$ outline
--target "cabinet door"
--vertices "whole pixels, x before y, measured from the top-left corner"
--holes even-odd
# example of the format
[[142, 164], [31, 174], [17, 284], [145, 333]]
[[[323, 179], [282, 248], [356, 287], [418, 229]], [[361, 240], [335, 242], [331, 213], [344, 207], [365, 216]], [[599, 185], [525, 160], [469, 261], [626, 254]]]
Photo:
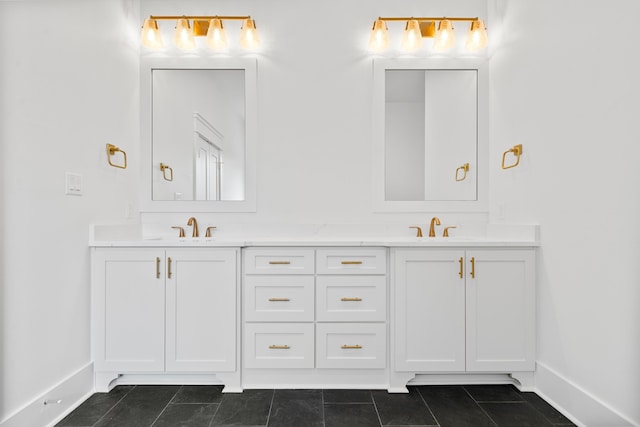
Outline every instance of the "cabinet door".
[[394, 313], [395, 349], [395, 370], [400, 371], [420, 372], [425, 371], [463, 371], [465, 367], [465, 309], [464, 304], [465, 286], [464, 277], [460, 278], [461, 261], [464, 257], [464, 250], [396, 249], [394, 267], [395, 291]]
[[235, 371], [237, 308], [236, 284], [237, 280], [237, 250], [233, 249], [176, 249], [167, 251], [167, 258], [166, 357], [166, 371]]
[[[467, 252], [467, 371], [492, 371], [496, 372], [529, 371], [534, 370], [535, 356], [535, 294], [534, 251], [525, 249], [497, 250], [482, 249]], [[472, 259], [475, 266], [472, 271]]]
[[162, 371], [164, 367], [164, 312], [165, 278], [162, 272], [164, 264], [164, 251], [151, 249], [99, 249], [94, 252], [93, 263], [93, 282], [94, 286], [92, 298], [93, 318], [93, 343], [95, 367], [96, 371]]

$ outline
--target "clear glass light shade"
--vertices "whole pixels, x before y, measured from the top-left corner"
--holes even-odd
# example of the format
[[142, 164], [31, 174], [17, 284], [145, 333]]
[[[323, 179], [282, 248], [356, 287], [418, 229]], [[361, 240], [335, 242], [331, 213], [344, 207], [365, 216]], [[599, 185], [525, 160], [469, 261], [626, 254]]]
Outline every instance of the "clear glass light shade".
[[141, 37], [141, 41], [142, 45], [150, 49], [158, 49], [162, 48], [163, 44], [162, 38], [158, 26], [156, 19], [145, 19], [142, 29]]
[[372, 32], [370, 36], [369, 43], [369, 49], [374, 52], [383, 52], [388, 48], [389, 44], [389, 34], [388, 29], [385, 22], [381, 20], [376, 20], [373, 27]]
[[450, 49], [454, 47], [455, 42], [455, 38], [453, 26], [449, 20], [444, 20], [440, 22], [435, 38], [433, 48], [437, 51], [445, 51]]
[[418, 20], [409, 20], [406, 25], [401, 46], [402, 50], [406, 52], [411, 52], [416, 50], [420, 48], [422, 44], [422, 37]]
[[183, 18], [178, 20], [176, 26], [174, 40], [175, 46], [183, 50], [192, 50], [196, 48], [195, 38], [193, 30], [190, 25], [188, 20]]
[[255, 26], [255, 21], [252, 19], [245, 19], [241, 30], [240, 39], [240, 46], [244, 49], [249, 50], [253, 50], [257, 48], [260, 44], [260, 40]]
[[478, 51], [484, 49], [487, 45], [488, 41], [486, 29], [484, 24], [482, 20], [472, 21], [471, 25], [470, 30], [467, 36], [466, 45], [466, 49], [470, 51]]
[[207, 30], [206, 42], [207, 46], [213, 50], [221, 51], [226, 49], [228, 45], [226, 34], [220, 19], [216, 18], [210, 21], [208, 31]]

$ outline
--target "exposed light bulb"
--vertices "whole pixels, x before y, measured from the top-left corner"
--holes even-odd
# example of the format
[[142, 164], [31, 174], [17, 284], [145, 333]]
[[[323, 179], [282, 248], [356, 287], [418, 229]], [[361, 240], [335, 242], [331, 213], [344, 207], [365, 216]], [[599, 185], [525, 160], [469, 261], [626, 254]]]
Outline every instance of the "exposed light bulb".
[[445, 51], [450, 49], [454, 46], [455, 40], [454, 30], [452, 25], [449, 20], [444, 20], [440, 22], [435, 38], [433, 48], [437, 51]]
[[482, 20], [476, 20], [471, 23], [470, 31], [467, 36], [466, 45], [466, 49], [470, 51], [478, 51], [484, 49], [487, 45], [488, 40], [485, 26]]
[[250, 50], [254, 50], [260, 45], [260, 41], [255, 24], [255, 20], [249, 18], [244, 20], [243, 25], [241, 30], [240, 41], [240, 45], [243, 49]]
[[383, 20], [376, 20], [373, 27], [370, 37], [369, 42], [369, 49], [374, 52], [383, 52], [388, 48], [389, 44], [389, 33], [386, 24]]
[[194, 50], [196, 47], [195, 39], [193, 30], [190, 25], [188, 19], [182, 18], [177, 21], [175, 34], [174, 38], [174, 42], [177, 47], [183, 50]]
[[420, 48], [422, 44], [422, 35], [420, 30], [420, 26], [417, 20], [409, 20], [407, 22], [401, 46], [402, 50], [407, 52], [411, 52], [416, 50]]
[[157, 20], [148, 18], [150, 19], [145, 19], [142, 29], [141, 37], [141, 41], [142, 45], [150, 49], [159, 49], [163, 47], [163, 43], [162, 39], [161, 34], [158, 27]]
[[219, 18], [215, 18], [210, 21], [209, 26], [207, 33], [206, 40], [207, 46], [213, 50], [220, 51], [226, 49], [228, 45], [226, 33], [223, 27], [222, 22]]

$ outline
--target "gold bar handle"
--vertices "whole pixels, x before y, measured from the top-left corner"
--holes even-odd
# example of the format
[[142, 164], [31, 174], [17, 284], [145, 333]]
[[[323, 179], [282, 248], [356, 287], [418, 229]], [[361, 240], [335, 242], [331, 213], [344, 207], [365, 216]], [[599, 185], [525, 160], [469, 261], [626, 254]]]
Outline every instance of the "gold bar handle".
[[[469, 170], [469, 163], [465, 163], [465, 164], [461, 166], [456, 169], [455, 178], [456, 182], [462, 181], [466, 179], [467, 173]], [[463, 174], [461, 176], [458, 172], [463, 170]]]
[[[523, 150], [522, 144], [518, 144], [503, 153], [502, 160], [502, 169], [508, 169], [513, 168], [519, 165], [520, 159], [521, 154], [522, 156]], [[505, 159], [508, 153], [514, 153], [512, 154], [516, 157], [516, 161], [515, 163], [505, 167]]]
[[288, 265], [292, 263], [289, 261], [269, 261], [269, 264], [272, 265]]
[[172, 261], [170, 257], [168, 257], [167, 260], [168, 278], [170, 279], [172, 278], [171, 263]]
[[341, 264], [344, 265], [360, 265], [364, 262], [360, 261], [342, 261]]
[[364, 348], [360, 345], [342, 345], [341, 348], [344, 349], [361, 349]]
[[463, 266], [464, 262], [463, 261], [463, 257], [460, 257], [459, 262], [459, 266], [460, 268], [459, 273], [459, 277], [462, 278], [463, 278]]
[[161, 272], [160, 271], [160, 258], [158, 257], [156, 257], [156, 278], [158, 278], [159, 280]]
[[270, 344], [269, 349], [289, 349], [291, 348], [287, 345], [271, 345]]
[[[112, 144], [106, 144], [106, 146], [108, 161], [109, 165], [110, 165], [117, 168], [126, 169], [127, 167], [127, 157], [126, 152], [122, 150], [116, 146]], [[115, 155], [116, 152], [121, 152], [123, 155], [124, 163], [122, 164], [115, 164], [111, 161], [111, 157]]]
[[273, 302], [287, 302], [291, 300], [288, 298], [269, 298], [268, 301]]
[[341, 301], [362, 301], [362, 298], [356, 297], [345, 297], [341, 298]]
[[471, 272], [470, 274], [472, 278], [475, 278], [475, 259], [476, 258], [472, 257], [470, 263], [471, 261]]

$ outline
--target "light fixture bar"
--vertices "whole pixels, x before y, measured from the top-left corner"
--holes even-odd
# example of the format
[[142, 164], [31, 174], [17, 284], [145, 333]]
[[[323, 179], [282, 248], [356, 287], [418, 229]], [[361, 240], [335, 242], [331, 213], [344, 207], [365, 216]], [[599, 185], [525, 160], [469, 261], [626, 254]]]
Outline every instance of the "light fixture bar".
[[242, 20], [249, 19], [252, 17], [248, 16], [225, 16], [217, 15], [213, 16], [191, 15], [169, 16], [157, 16], [151, 15], [148, 19], [161, 20], [176, 20], [180, 19], [197, 20], [209, 20], [213, 19], [228, 20]]
[[470, 22], [473, 21], [477, 21], [480, 19], [477, 17], [457, 17], [459, 18], [449, 17], [378, 17], [378, 20], [387, 21], [406, 21], [415, 20], [420, 22], [425, 21], [441, 21], [445, 20], [452, 21], [466, 21]]

